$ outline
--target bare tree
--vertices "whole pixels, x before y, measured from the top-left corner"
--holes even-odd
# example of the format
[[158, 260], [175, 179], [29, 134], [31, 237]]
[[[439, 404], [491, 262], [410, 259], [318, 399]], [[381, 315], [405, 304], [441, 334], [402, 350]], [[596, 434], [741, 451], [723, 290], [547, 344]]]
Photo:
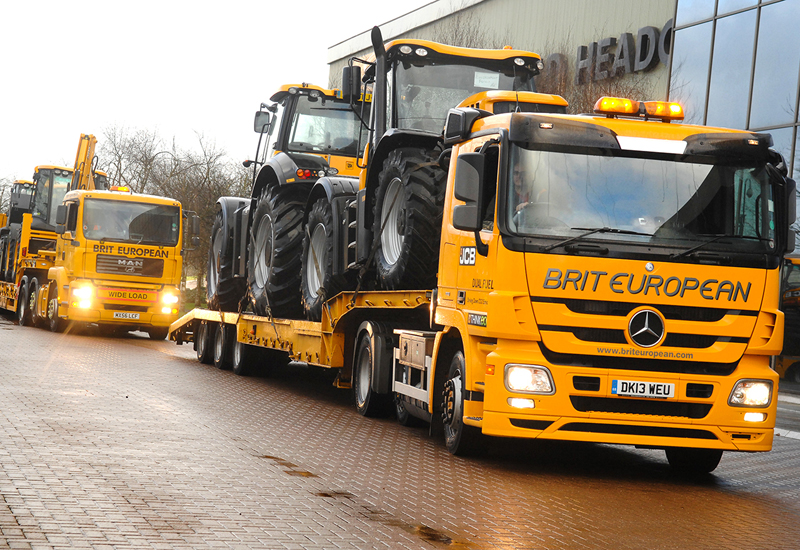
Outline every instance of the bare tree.
[[183, 284], [188, 275], [197, 277], [195, 305], [202, 305], [205, 300], [204, 281], [211, 227], [214, 221], [215, 205], [218, 198], [226, 195], [249, 196], [251, 173], [238, 163], [231, 161], [224, 151], [201, 135], [197, 135], [197, 146], [191, 150], [180, 149], [174, 140], [169, 144], [154, 132], [147, 130], [112, 127], [105, 130], [98, 155], [100, 160], [100, 168], [107, 171], [111, 185], [125, 185], [137, 192], [169, 197], [179, 201], [184, 209], [196, 212], [200, 219], [200, 246], [195, 250], [184, 255]]

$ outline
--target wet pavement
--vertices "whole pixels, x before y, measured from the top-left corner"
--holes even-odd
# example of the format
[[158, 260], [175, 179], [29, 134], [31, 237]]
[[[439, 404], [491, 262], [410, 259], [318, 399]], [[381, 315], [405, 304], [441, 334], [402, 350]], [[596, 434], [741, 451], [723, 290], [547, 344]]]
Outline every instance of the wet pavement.
[[333, 389], [330, 371], [293, 365], [266, 376], [244, 378], [197, 362], [190, 345], [151, 341], [138, 332], [120, 340], [93, 335], [57, 335], [43, 330], [19, 327], [0, 317], [0, 548], [276, 548], [309, 549], [360, 548], [578, 549], [703, 548], [797, 548], [800, 533], [800, 439], [777, 436], [771, 453], [726, 453], [713, 475], [691, 481], [672, 474], [662, 451], [600, 445], [491, 439], [485, 456], [467, 459], [453, 457], [423, 428], [403, 428], [391, 419], [364, 419], [355, 412], [349, 391]]

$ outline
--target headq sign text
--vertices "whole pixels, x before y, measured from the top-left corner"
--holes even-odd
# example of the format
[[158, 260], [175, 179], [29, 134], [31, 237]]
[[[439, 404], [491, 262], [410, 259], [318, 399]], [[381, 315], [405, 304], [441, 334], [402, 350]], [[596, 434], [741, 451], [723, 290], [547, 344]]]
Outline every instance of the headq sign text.
[[665, 279], [659, 275], [649, 274], [638, 275], [631, 273], [619, 273], [609, 276], [608, 272], [569, 270], [563, 272], [559, 269], [549, 268], [543, 284], [543, 289], [570, 289], [595, 292], [600, 284], [607, 285], [612, 292], [651, 295], [660, 296], [662, 292], [667, 297], [690, 295], [697, 292], [705, 300], [719, 300], [726, 297], [728, 301], [736, 301], [741, 298], [746, 303], [751, 289], [751, 283], [747, 283], [746, 288], [738, 281], [719, 280], [715, 279], [700, 280], [692, 277], [669, 277]]

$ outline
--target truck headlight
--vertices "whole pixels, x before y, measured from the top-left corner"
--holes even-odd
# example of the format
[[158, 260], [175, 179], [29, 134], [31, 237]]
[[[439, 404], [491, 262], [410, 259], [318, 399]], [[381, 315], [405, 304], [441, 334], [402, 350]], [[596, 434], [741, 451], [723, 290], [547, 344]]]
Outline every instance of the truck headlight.
[[89, 286], [83, 286], [81, 287], [77, 287], [73, 289], [73, 295], [77, 298], [83, 300], [87, 300], [91, 298], [93, 294], [93, 287]]
[[549, 371], [546, 367], [533, 365], [528, 365], [508, 364], [505, 368], [505, 383], [508, 391], [543, 394], [552, 394], [556, 391]]
[[771, 402], [772, 386], [772, 382], [767, 380], [751, 380], [745, 379], [737, 382], [732, 391], [729, 398], [729, 403], [731, 406], [752, 407], [767, 407]]
[[162, 302], [165, 304], [175, 304], [179, 302], [179, 296], [175, 294], [169, 293], [164, 293], [162, 296]]

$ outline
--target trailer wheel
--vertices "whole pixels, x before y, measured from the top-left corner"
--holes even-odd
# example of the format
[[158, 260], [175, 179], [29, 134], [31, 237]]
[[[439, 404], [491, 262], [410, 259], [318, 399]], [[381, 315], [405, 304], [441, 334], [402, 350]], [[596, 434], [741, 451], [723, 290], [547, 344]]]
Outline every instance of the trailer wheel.
[[[227, 229], [224, 224], [221, 210], [217, 210], [214, 222], [211, 231], [211, 243], [207, 265], [207, 302], [210, 309], [232, 312], [238, 311], [238, 305], [241, 299], [246, 293], [246, 283], [243, 278], [237, 278], [232, 275], [233, 260], [231, 252], [233, 247], [233, 235], [227, 233]], [[223, 243], [228, 240], [228, 254], [222, 255]]]
[[372, 352], [372, 338], [369, 333], [365, 331], [359, 341], [353, 364], [352, 383], [356, 408], [361, 416], [371, 417], [386, 416], [392, 408], [393, 393], [379, 394], [371, 389], [374, 358]]
[[690, 448], [670, 447], [665, 449], [667, 459], [672, 469], [679, 473], [692, 475], [705, 474], [712, 472], [718, 465], [723, 454], [723, 450], [713, 449], [702, 449]]
[[377, 248], [375, 262], [379, 284], [385, 289], [430, 288], [435, 285], [442, 220], [445, 173], [436, 161], [438, 150], [429, 151], [417, 148], [399, 148], [389, 154], [379, 175], [374, 212], [373, 230]]
[[348, 274], [340, 275], [333, 275], [333, 268], [334, 256], [333, 252], [334, 236], [333, 217], [331, 205], [327, 198], [321, 198], [314, 203], [309, 213], [303, 240], [302, 263], [303, 267], [301, 282], [302, 298], [306, 319], [313, 321], [321, 320], [322, 308], [325, 300], [334, 296], [343, 290], [347, 289], [352, 282], [352, 275]]
[[259, 315], [268, 315], [268, 308], [274, 317], [299, 318], [303, 315], [300, 290], [302, 265], [303, 217], [308, 189], [304, 186], [285, 186], [271, 185], [266, 188], [259, 199], [253, 218], [247, 265], [248, 282], [255, 301], [255, 312]]
[[169, 327], [153, 327], [146, 329], [150, 339], [155, 340], [164, 340], [167, 338], [169, 331]]
[[228, 326], [223, 323], [217, 323], [214, 338], [214, 346], [213, 361], [216, 368], [223, 370], [229, 369], [231, 365], [231, 351], [233, 338], [230, 336], [233, 332]]
[[204, 364], [209, 364], [213, 363], [213, 347], [211, 339], [212, 333], [210, 325], [208, 321], [202, 320], [197, 322], [197, 326], [196, 333], [194, 337], [196, 353], [198, 361]]
[[17, 321], [20, 326], [31, 326], [32, 322], [29, 299], [28, 283], [25, 279], [21, 284], [18, 297], [17, 310]]
[[233, 342], [232, 359], [232, 369], [235, 374], [241, 376], [250, 376], [259, 359], [259, 348], [241, 342], [237, 339]]
[[455, 455], [464, 456], [476, 453], [481, 447], [481, 431], [477, 428], [463, 423], [465, 390], [465, 360], [463, 352], [459, 350], [454, 355], [451, 361], [443, 391], [442, 413], [446, 446], [449, 452]]

